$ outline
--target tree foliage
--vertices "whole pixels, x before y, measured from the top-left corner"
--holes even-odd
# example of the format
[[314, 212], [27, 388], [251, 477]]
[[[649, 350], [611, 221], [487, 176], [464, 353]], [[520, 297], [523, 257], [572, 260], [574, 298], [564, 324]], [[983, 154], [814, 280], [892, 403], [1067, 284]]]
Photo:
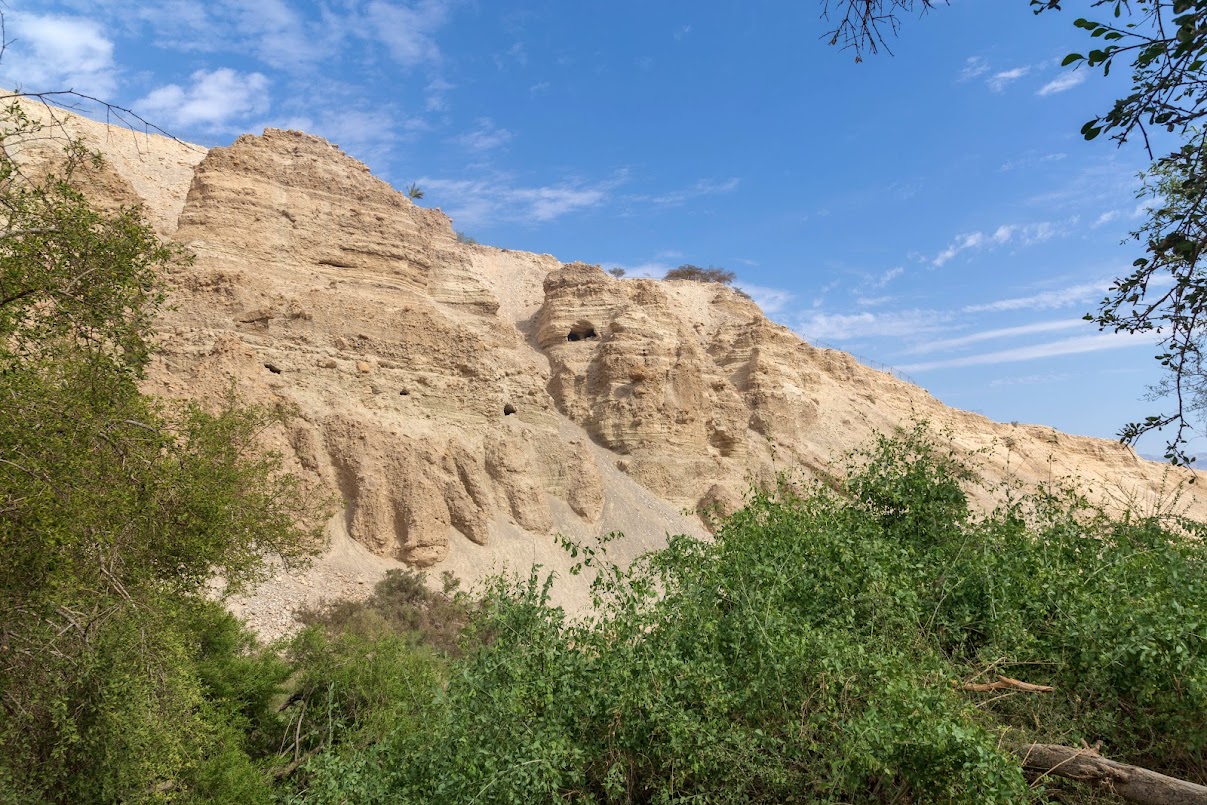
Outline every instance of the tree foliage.
[[160, 403], [140, 393], [138, 386], [152, 349], [151, 323], [163, 295], [163, 275], [186, 258], [158, 241], [135, 207], [106, 211], [89, 204], [79, 186], [82, 168], [100, 159], [69, 141], [57, 165], [39, 178], [26, 173], [18, 160], [20, 144], [41, 131], [15, 104], [0, 112], [0, 542], [0, 746], [0, 801], [128, 801], [200, 798], [265, 800], [269, 790], [246, 750], [281, 676], [272, 658], [243, 656], [251, 643], [240, 627], [207, 598], [207, 585], [217, 574], [233, 590], [262, 576], [268, 554], [301, 561], [317, 547], [318, 534], [295, 524], [318, 512], [299, 493], [296, 480], [280, 472], [278, 457], [258, 451], [255, 440], [280, 414], [241, 406], [232, 397], [220, 411]]
[[[1207, 372], [1203, 352], [1207, 275], [1201, 263], [1207, 229], [1207, 131], [1202, 124], [1207, 112], [1207, 3], [1202, 0], [1084, 0], [1080, 5], [1099, 18], [1077, 17], [1072, 24], [1089, 38], [1089, 48], [1064, 57], [1063, 65], [1072, 69], [1101, 69], [1106, 76], [1119, 64], [1131, 71], [1129, 92], [1083, 125], [1080, 132], [1087, 141], [1106, 135], [1121, 145], [1139, 137], [1153, 162], [1141, 195], [1149, 199], [1147, 221], [1133, 236], [1143, 252], [1128, 275], [1116, 279], [1095, 313], [1086, 316], [1104, 330], [1153, 334], [1161, 349], [1155, 357], [1168, 372], [1167, 378], [1152, 389], [1152, 399], [1170, 399], [1169, 409], [1125, 426], [1119, 431], [1122, 442], [1133, 443], [1146, 433], [1173, 428], [1166, 445], [1166, 457], [1176, 465], [1192, 461], [1183, 450], [1202, 420], [1207, 401]], [[870, 53], [884, 46], [885, 35], [898, 32], [901, 14], [926, 11], [938, 4], [932, 0], [823, 0], [823, 14], [840, 20], [831, 34], [831, 43]], [[1181, 145], [1168, 153], [1155, 152], [1153, 133], [1175, 136]], [[1062, 10], [1067, 0], [1028, 0], [1035, 14]]]
[[[756, 493], [708, 542], [680, 536], [627, 570], [610, 564], [602, 547], [571, 545], [580, 572], [595, 574], [596, 613], [574, 620], [549, 602], [549, 583], [538, 576], [493, 582], [471, 627], [470, 653], [450, 666], [446, 684], [417, 699], [408, 687], [406, 718], [379, 742], [317, 757], [306, 768], [309, 794], [318, 802], [951, 802], [1102, 801], [1075, 783], [1028, 779], [1014, 748], [1037, 742], [1103, 745], [1103, 754], [1184, 778], [1207, 782], [1207, 556], [1199, 526], [1166, 516], [1110, 518], [1075, 493], [1057, 488], [1017, 494], [991, 516], [974, 516], [966, 498], [975, 471], [922, 427], [881, 439], [853, 457], [841, 490], [782, 483], [777, 490]], [[976, 688], [1006, 677], [1052, 688], [1046, 693]]]
[[717, 283], [726, 285], [730, 285], [736, 277], [735, 273], [722, 268], [712, 266], [704, 268], [689, 264], [685, 264], [666, 272], [664, 279], [669, 280], [689, 280], [699, 282]]
[[[1106, 330], [1155, 334], [1161, 350], [1156, 359], [1169, 371], [1167, 379], [1153, 389], [1155, 398], [1171, 397], [1173, 408], [1124, 427], [1119, 436], [1130, 444], [1147, 432], [1173, 427], [1173, 435], [1167, 441], [1166, 457], [1176, 464], [1190, 461], [1183, 450], [1207, 404], [1207, 377], [1202, 354], [1206, 283], [1200, 262], [1207, 230], [1207, 142], [1201, 123], [1207, 112], [1207, 4], [1198, 0], [1098, 0], [1091, 5], [1108, 13], [1106, 22], [1079, 17], [1073, 24], [1087, 33], [1097, 46], [1085, 53], [1070, 53], [1062, 63], [1070, 67], [1100, 68], [1106, 76], [1117, 61], [1131, 62], [1131, 92], [1114, 103], [1111, 109], [1084, 124], [1080, 133], [1089, 141], [1105, 133], [1121, 144], [1138, 135], [1155, 161], [1140, 195], [1150, 198], [1148, 218], [1133, 236], [1145, 253], [1133, 263], [1133, 273], [1115, 280], [1097, 313], [1086, 317]], [[1150, 137], [1152, 130], [1162, 130], [1182, 140], [1182, 146], [1167, 154], [1154, 155]], [[1056, 0], [1030, 0], [1037, 13], [1061, 7]]]

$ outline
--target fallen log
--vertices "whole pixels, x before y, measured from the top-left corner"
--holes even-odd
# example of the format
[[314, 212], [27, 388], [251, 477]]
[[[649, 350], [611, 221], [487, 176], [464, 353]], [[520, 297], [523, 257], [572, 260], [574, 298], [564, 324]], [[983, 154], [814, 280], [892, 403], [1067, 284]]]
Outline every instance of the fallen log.
[[1078, 781], [1104, 789], [1131, 801], [1153, 805], [1207, 805], [1207, 786], [1171, 777], [1143, 768], [1109, 760], [1102, 757], [1093, 749], [1044, 744], [1028, 744], [1016, 750], [1024, 768], [1042, 775], [1056, 776]]
[[960, 690], [976, 692], [987, 692], [1001, 690], [1016, 690], [1026, 692], [1051, 692], [1055, 689], [1050, 686], [1029, 683], [999, 674], [997, 681], [989, 683], [965, 683], [960, 686]]

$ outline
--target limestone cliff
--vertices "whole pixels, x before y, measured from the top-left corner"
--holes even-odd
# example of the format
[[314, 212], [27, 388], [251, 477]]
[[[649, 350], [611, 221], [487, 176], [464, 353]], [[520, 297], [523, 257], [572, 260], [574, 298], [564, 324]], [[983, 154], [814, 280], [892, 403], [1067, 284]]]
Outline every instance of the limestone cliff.
[[[161, 316], [161, 343], [147, 389], [169, 397], [217, 400], [233, 383], [245, 399], [295, 410], [293, 423], [268, 437], [314, 489], [339, 495], [345, 506], [331, 524], [333, 552], [306, 575], [281, 577], [243, 608], [270, 634], [288, 624], [288, 605], [357, 588], [394, 562], [451, 570], [471, 580], [501, 567], [567, 567], [553, 534], [585, 539], [619, 530], [627, 535], [611, 549], [621, 561], [663, 544], [667, 532], [704, 533], [697, 508], [736, 508], [750, 484], [768, 484], [780, 469], [824, 478], [836, 457], [879, 432], [922, 418], [947, 431], [958, 450], [974, 454], [989, 480], [1013, 477], [1027, 484], [1076, 475], [1107, 505], [1144, 504], [1192, 475], [1145, 461], [1114, 442], [1070, 436], [1043, 427], [1007, 425], [943, 406], [922, 389], [861, 365], [848, 355], [811, 346], [764, 316], [754, 303], [724, 285], [615, 278], [590, 265], [563, 265], [551, 257], [459, 244], [446, 215], [415, 205], [336, 147], [310, 134], [271, 130], [207, 151], [163, 138], [108, 132], [98, 124], [72, 117], [67, 128], [110, 157], [93, 190], [110, 203], [141, 199], [158, 231], [190, 249], [196, 260], [170, 278], [172, 307]], [[1207, 516], [1192, 487], [1182, 502], [1194, 516]]]

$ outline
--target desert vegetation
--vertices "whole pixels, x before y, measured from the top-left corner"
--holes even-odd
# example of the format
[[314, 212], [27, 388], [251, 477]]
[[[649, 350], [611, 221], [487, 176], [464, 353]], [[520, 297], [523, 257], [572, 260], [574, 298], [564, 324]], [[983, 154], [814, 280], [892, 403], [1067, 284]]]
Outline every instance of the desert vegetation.
[[990, 516], [972, 514], [964, 490], [976, 474], [922, 427], [886, 438], [850, 457], [849, 474], [835, 489], [792, 485], [754, 493], [745, 508], [723, 523], [714, 543], [682, 537], [627, 570], [608, 563], [605, 546], [572, 546], [580, 572], [595, 574], [596, 614], [571, 620], [548, 600], [549, 581], [536, 570], [526, 579], [498, 580], [486, 588], [461, 637], [462, 656], [415, 669], [398, 656], [395, 677], [410, 675], [409, 691], [431, 685], [427, 698], [409, 693], [392, 728], [372, 743], [345, 742], [296, 770], [287, 781], [298, 801], [707, 802], [985, 802], [1104, 801], [1099, 790], [1027, 768], [1028, 758], [1044, 745], [1093, 746], [1104, 755], [1185, 779], [1207, 781], [1204, 623], [1204, 553], [1197, 525], [1160, 515], [1109, 518], [1070, 489], [1051, 488], [1015, 495]]
[[735, 273], [722, 268], [712, 266], [704, 268], [689, 264], [685, 264], [666, 272], [663, 279], [670, 280], [683, 280], [730, 285], [736, 278]]

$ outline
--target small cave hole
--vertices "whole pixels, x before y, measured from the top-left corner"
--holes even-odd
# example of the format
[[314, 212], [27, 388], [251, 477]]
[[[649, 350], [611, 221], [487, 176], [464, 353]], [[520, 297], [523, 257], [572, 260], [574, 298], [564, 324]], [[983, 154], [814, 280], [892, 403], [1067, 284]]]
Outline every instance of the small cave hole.
[[515, 406], [511, 403], [505, 403], [503, 410], [505, 416], [510, 415], [516, 414], [517, 410]]
[[265, 363], [264, 367], [274, 374], [281, 374], [282, 370], [274, 364], [270, 363]]
[[567, 336], [567, 341], [574, 342], [590, 339], [597, 339], [598, 336], [593, 325], [588, 322], [579, 322], [572, 327]]
[[403, 389], [399, 391], [400, 396], [404, 396], [404, 397], [409, 395], [409, 391], [407, 389]]

